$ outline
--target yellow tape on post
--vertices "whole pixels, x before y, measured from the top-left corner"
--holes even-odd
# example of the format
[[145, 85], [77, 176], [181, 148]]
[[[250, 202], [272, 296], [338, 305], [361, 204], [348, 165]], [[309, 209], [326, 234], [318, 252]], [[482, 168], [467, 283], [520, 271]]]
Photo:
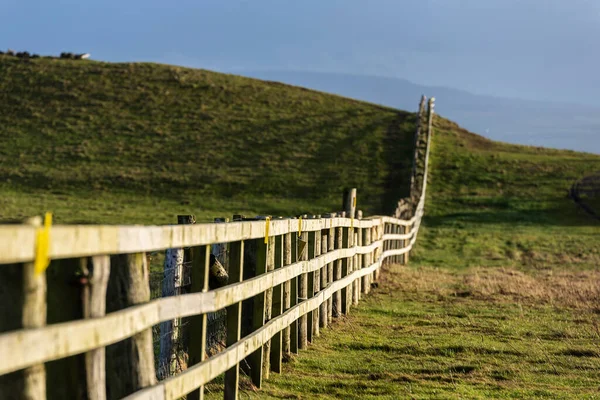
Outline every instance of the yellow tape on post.
[[269, 239], [269, 235], [270, 219], [271, 219], [270, 217], [266, 217], [265, 237], [264, 243], [267, 244], [268, 244]]
[[44, 226], [38, 229], [37, 233], [36, 242], [36, 254], [34, 262], [34, 270], [36, 275], [42, 274], [48, 267], [50, 263], [49, 255], [50, 239], [50, 231], [52, 223], [52, 213], [45, 213]]
[[299, 217], [298, 224], [298, 237], [301, 237], [302, 231], [302, 217]]

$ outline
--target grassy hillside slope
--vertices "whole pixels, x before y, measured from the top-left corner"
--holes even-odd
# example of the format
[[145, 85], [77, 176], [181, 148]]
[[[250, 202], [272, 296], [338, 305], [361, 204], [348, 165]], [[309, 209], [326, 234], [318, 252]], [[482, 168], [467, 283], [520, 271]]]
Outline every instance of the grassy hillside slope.
[[342, 187], [351, 185], [359, 188], [359, 206], [368, 213], [387, 211], [401, 195], [410, 162], [411, 142], [415, 122], [412, 114], [295, 87], [206, 71], [152, 64], [113, 64], [96, 62], [40, 59], [26, 61], [0, 55], [0, 219], [16, 219], [50, 210], [55, 212], [57, 222], [130, 223], [173, 223], [176, 213], [194, 213], [201, 218], [228, 216], [233, 213], [276, 214], [316, 213], [340, 209]]
[[412, 261], [419, 265], [452, 267], [487, 266], [542, 268], [556, 267], [587, 268], [600, 266], [600, 250], [599, 223], [577, 208], [567, 194], [573, 182], [600, 169], [600, 156], [582, 153], [512, 145], [491, 141], [466, 131], [450, 121], [437, 117], [435, 118], [425, 223]]

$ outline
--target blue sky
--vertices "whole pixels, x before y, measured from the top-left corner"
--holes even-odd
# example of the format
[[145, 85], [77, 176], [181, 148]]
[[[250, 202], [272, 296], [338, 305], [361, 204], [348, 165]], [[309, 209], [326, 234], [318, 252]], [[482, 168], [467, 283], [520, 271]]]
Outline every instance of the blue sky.
[[580, 102], [600, 105], [596, 92], [600, 87], [600, 0], [247, 0], [181, 0], [177, 1], [135, 0], [0, 0], [0, 47], [54, 55], [62, 51], [91, 52], [94, 59], [112, 61], [152, 61], [227, 71], [273, 69], [338, 72], [403, 78], [422, 84], [455, 87], [476, 93], [546, 100]]

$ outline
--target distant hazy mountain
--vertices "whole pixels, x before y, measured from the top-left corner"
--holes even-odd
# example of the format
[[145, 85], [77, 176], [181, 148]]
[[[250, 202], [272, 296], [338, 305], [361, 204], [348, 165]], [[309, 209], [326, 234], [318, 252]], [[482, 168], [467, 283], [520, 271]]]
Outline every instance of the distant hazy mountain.
[[267, 80], [277, 81], [407, 110], [416, 110], [420, 96], [424, 95], [436, 97], [436, 112], [458, 123], [467, 129], [495, 140], [521, 144], [591, 152], [600, 154], [600, 108], [575, 104], [533, 101], [477, 95], [451, 88], [422, 86], [402, 79], [340, 74], [286, 71], [242, 71], [242, 75]]

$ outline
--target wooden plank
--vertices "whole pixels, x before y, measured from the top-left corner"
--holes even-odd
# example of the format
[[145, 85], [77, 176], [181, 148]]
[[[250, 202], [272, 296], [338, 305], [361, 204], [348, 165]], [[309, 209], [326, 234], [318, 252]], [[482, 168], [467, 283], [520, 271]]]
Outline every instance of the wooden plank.
[[[106, 296], [110, 271], [110, 256], [93, 256], [88, 263], [88, 270], [89, 284], [84, 288], [83, 302], [84, 318], [99, 318], [104, 316], [106, 312]], [[106, 371], [105, 348], [101, 347], [90, 351], [85, 354], [86, 376], [86, 382], [88, 399], [93, 400], [106, 400]]]
[[[203, 293], [208, 291], [209, 287], [210, 257], [211, 249], [210, 245], [192, 247], [190, 254], [191, 268], [191, 272], [190, 276], [191, 280], [190, 293]], [[189, 318], [188, 368], [201, 362], [206, 358], [207, 342], [207, 314], [203, 313]], [[199, 389], [188, 394], [187, 400], [202, 400], [204, 397], [204, 387], [200, 385]]]
[[[283, 338], [282, 332], [277, 332], [273, 337], [271, 341], [270, 362], [272, 372], [281, 373], [282, 363]], [[282, 314], [284, 309], [283, 292], [282, 283], [273, 287], [272, 308], [271, 318], [275, 318]], [[274, 250], [274, 269], [281, 269], [284, 265], [284, 236], [277, 236], [274, 240], [275, 249]]]
[[[125, 254], [159, 251], [174, 248], [194, 247], [205, 245], [263, 238], [266, 234], [264, 221], [244, 221], [224, 224], [205, 224], [158, 226], [73, 225], [56, 225], [52, 227], [52, 238], [48, 255], [52, 259], [80, 258], [96, 255]], [[8, 264], [22, 262], [32, 262], [35, 257], [35, 228], [25, 225], [0, 225], [0, 264]], [[352, 221], [348, 218], [323, 218], [303, 221], [305, 231], [328, 229], [332, 227], [351, 227]], [[297, 220], [272, 220], [270, 235], [275, 236], [298, 231]], [[354, 226], [364, 228], [374, 226], [382, 219], [392, 217], [378, 217], [374, 219], [354, 220]]]
[[207, 383], [252, 353], [259, 349], [278, 332], [295, 320], [318, 308], [335, 292], [349, 285], [352, 281], [356, 280], [380, 267], [378, 262], [370, 267], [355, 272], [343, 279], [331, 285], [316, 296], [295, 306], [280, 316], [271, 320], [262, 327], [223, 352], [218, 354], [178, 375], [159, 383], [153, 387], [142, 390], [126, 398], [128, 400], [134, 400], [150, 398], [156, 398], [168, 400], [174, 400], [182, 397], [193, 390]]
[[[156, 381], [152, 332], [150, 328], [137, 334], [130, 338], [106, 347], [107, 371], [107, 395], [108, 399], [122, 398], [143, 388], [154, 385]], [[127, 255], [111, 256], [111, 272], [107, 292], [107, 312], [119, 311], [131, 306], [150, 302], [149, 269], [146, 255], [142, 253]]]
[[[227, 308], [227, 330], [226, 345], [229, 348], [239, 341], [241, 337], [242, 304], [241, 301], [232, 305]], [[229, 266], [229, 282], [234, 283], [243, 281], [244, 241], [230, 243]], [[237, 363], [225, 372], [224, 395], [225, 400], [237, 400], [239, 395], [239, 363]]]

